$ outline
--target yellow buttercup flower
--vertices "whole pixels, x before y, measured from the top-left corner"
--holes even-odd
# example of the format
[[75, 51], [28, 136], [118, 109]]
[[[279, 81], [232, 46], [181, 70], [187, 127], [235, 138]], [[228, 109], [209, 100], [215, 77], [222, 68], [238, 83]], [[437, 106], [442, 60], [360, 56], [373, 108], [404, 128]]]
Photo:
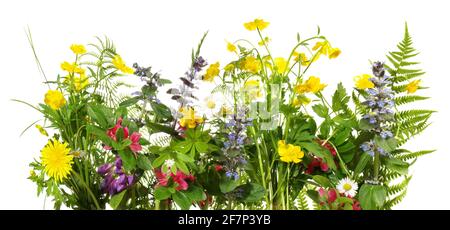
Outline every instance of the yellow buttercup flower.
[[294, 87], [294, 91], [299, 94], [308, 93], [317, 93], [324, 89], [327, 85], [325, 84], [321, 84], [320, 80], [321, 79], [314, 76], [310, 76], [308, 80], [303, 84], [300, 84]]
[[56, 110], [60, 108], [65, 105], [66, 101], [66, 100], [61, 92], [57, 90], [47, 90], [49, 91], [45, 94], [45, 98], [44, 100], [45, 104], [49, 106], [54, 110]]
[[227, 42], [227, 50], [230, 52], [236, 52], [237, 48], [233, 43]]
[[203, 80], [212, 82], [216, 76], [218, 76], [220, 72], [220, 63], [218, 62], [214, 63], [216, 64], [211, 64], [207, 70], [206, 71], [205, 75], [203, 76]]
[[253, 73], [258, 73], [261, 69], [261, 65], [259, 61], [255, 57], [251, 56], [247, 56], [241, 63], [241, 69], [245, 71], [247, 71]]
[[371, 80], [370, 82], [370, 78], [372, 78], [372, 76], [368, 74], [361, 74], [363, 75], [356, 76], [354, 79], [356, 83], [355, 82], [355, 86], [356, 88], [364, 90], [364, 89], [373, 88], [376, 86], [374, 84]]
[[46, 130], [40, 125], [36, 124], [35, 126], [42, 135], [47, 136], [48, 136], [48, 134]]
[[73, 159], [73, 155], [69, 154], [70, 150], [68, 147], [68, 143], [60, 143], [58, 140], [54, 139], [49, 141], [47, 145], [41, 150], [41, 160], [44, 167], [44, 171], [48, 176], [52, 178], [56, 181], [59, 182], [63, 181], [63, 179], [67, 178], [70, 173], [72, 169]]
[[78, 44], [72, 44], [70, 47], [70, 48], [74, 54], [80, 55], [85, 53], [87, 52], [84, 45]]
[[338, 57], [341, 53], [341, 50], [338, 48], [330, 48], [329, 51], [328, 55], [329, 59], [333, 59]]
[[195, 110], [191, 107], [187, 107], [189, 108], [181, 108], [180, 111], [183, 115], [183, 116], [180, 120], [180, 126], [184, 127], [185, 128], [194, 128], [199, 124], [203, 122], [203, 118], [195, 115]]
[[85, 70], [79, 67], [76, 63], [72, 63], [72, 64], [66, 61], [62, 63], [61, 64], [61, 69], [65, 71], [66, 71], [71, 74], [75, 73], [80, 74], [84, 74], [85, 72]]
[[285, 71], [288, 66], [288, 62], [282, 57], [278, 57], [274, 59], [274, 63], [276, 68], [277, 73], [281, 74], [285, 72]]
[[113, 59], [112, 62], [112, 63], [117, 69], [126, 74], [133, 74], [134, 72], [133, 68], [127, 66], [123, 60], [120, 55], [116, 54]]
[[300, 146], [296, 146], [291, 144], [286, 144], [284, 140], [279, 140], [278, 143], [278, 152], [280, 156], [280, 160], [284, 162], [290, 163], [291, 162], [295, 163], [299, 163], [301, 162], [303, 157], [304, 157], [304, 153], [301, 149]]
[[244, 23], [244, 27], [248, 30], [251, 31], [258, 29], [261, 31], [268, 27], [268, 25], [271, 23], [265, 21], [261, 19], [255, 19], [255, 20], [250, 22]]
[[411, 82], [406, 86], [406, 90], [408, 94], [411, 94], [416, 92], [419, 86], [421, 80], [415, 80]]
[[329, 45], [328, 41], [324, 41], [322, 42], [317, 42], [313, 48], [311, 49], [314, 51], [318, 50], [321, 54], [326, 55], [327, 55], [330, 49], [330, 45]]

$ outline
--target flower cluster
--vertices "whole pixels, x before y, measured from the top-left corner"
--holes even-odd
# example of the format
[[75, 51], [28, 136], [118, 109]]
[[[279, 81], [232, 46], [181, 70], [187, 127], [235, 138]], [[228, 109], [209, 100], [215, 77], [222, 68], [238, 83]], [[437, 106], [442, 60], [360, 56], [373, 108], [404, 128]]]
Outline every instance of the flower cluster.
[[[123, 127], [122, 124], [123, 119], [120, 117], [117, 121], [115, 126], [114, 127], [107, 130], [107, 135], [114, 141], [118, 141], [118, 138], [117, 133], [120, 128], [123, 132], [123, 136], [119, 137], [123, 140], [128, 139], [132, 142], [129, 146], [132, 152], [136, 153], [142, 150], [142, 146], [140, 145], [139, 141], [141, 137], [141, 134], [137, 132], [133, 132], [130, 136], [128, 127]], [[110, 146], [104, 145], [104, 149], [109, 150], [114, 149]]]
[[[372, 132], [384, 139], [393, 138], [393, 133], [388, 129], [388, 124], [394, 120], [394, 113], [392, 109], [394, 106], [394, 93], [389, 86], [391, 77], [385, 74], [384, 64], [380, 62], [375, 62], [372, 66], [372, 71], [375, 77], [368, 78], [364, 74], [357, 83], [357, 87], [364, 88], [368, 95], [366, 99], [368, 99], [362, 103], [367, 106], [369, 112], [362, 117], [363, 120], [368, 123]], [[387, 153], [384, 149], [378, 146], [371, 140], [360, 145], [362, 150], [372, 156], [377, 152], [385, 156]]]
[[155, 186], [161, 186], [165, 187], [170, 185], [170, 181], [177, 184], [176, 185], [175, 189], [178, 191], [183, 191], [188, 189], [189, 187], [188, 181], [193, 182], [195, 181], [195, 177], [191, 174], [187, 175], [180, 171], [177, 171], [175, 174], [171, 172], [169, 173], [165, 173], [160, 169], [155, 169], [154, 171], [157, 181], [157, 185]]
[[239, 171], [247, 164], [247, 160], [243, 152], [243, 148], [245, 144], [248, 140], [246, 133], [246, 128], [252, 125], [252, 119], [247, 118], [247, 112], [245, 108], [240, 108], [236, 114], [229, 115], [230, 119], [228, 121], [225, 125], [225, 128], [229, 131], [226, 140], [222, 149], [223, 155], [223, 159], [221, 160], [222, 166], [219, 168], [224, 170], [226, 177], [236, 180], [239, 178]]
[[103, 182], [101, 184], [101, 189], [103, 193], [108, 193], [112, 195], [119, 193], [128, 188], [132, 186], [137, 180], [136, 176], [132, 175], [126, 174], [122, 166], [122, 159], [118, 156], [116, 156], [114, 165], [110, 163], [105, 164], [99, 167], [97, 171], [103, 178]]

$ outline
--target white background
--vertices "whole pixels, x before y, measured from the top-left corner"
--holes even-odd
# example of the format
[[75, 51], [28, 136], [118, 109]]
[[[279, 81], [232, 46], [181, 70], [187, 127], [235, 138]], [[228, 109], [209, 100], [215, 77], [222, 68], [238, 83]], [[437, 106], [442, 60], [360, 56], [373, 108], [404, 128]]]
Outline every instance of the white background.
[[46, 73], [53, 80], [60, 71], [60, 63], [73, 57], [68, 47], [73, 43], [88, 43], [94, 41], [94, 36], [106, 35], [113, 40], [125, 61], [131, 65], [135, 61], [145, 65], [151, 65], [165, 76], [174, 79], [182, 75], [189, 64], [191, 48], [196, 45], [203, 32], [210, 30], [202, 54], [212, 63], [219, 59], [222, 65], [233, 58], [225, 49], [225, 39], [232, 41], [243, 37], [257, 42], [256, 33], [244, 30], [242, 24], [259, 16], [272, 24], [263, 32], [272, 38], [271, 47], [275, 56], [286, 56], [295, 43], [297, 31], [304, 37], [315, 34], [317, 25], [321, 26], [322, 34], [343, 51], [338, 59], [330, 61], [323, 58], [310, 73], [320, 77], [330, 85], [325, 91], [328, 95], [333, 91], [337, 82], [342, 81], [348, 89], [353, 86], [352, 78], [359, 74], [369, 72], [368, 60], [384, 60], [384, 54], [395, 47], [402, 37], [404, 22], [408, 22], [415, 46], [421, 53], [418, 57], [427, 74], [423, 79], [423, 84], [432, 88], [420, 92], [433, 98], [421, 106], [438, 111], [432, 118], [433, 124], [409, 146], [412, 150], [425, 149], [438, 149], [436, 153], [420, 158], [411, 171], [414, 175], [407, 196], [397, 209], [450, 209], [450, 201], [447, 194], [450, 188], [448, 179], [450, 158], [447, 146], [449, 142], [448, 123], [449, 45], [450, 35], [448, 25], [450, 18], [445, 1], [299, 1], [242, 1], [122, 1], [14, 1], [0, 2], [0, 141], [0, 209], [43, 209], [44, 199], [36, 197], [36, 186], [25, 178], [29, 175], [28, 163], [35, 157], [39, 156], [39, 151], [47, 141], [34, 128], [19, 138], [20, 132], [30, 123], [41, 118], [38, 113], [29, 108], [9, 100], [16, 97], [34, 104], [42, 102], [46, 89], [37, 68], [25, 35], [25, 27], [30, 25], [39, 57]]

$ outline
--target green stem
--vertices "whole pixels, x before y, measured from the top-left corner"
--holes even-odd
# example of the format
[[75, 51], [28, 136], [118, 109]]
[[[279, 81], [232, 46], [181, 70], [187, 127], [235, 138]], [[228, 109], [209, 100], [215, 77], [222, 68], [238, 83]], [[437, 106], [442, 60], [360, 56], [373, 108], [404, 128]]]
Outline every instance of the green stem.
[[91, 197], [92, 198], [97, 209], [101, 209], [99, 204], [98, 203], [97, 199], [89, 187], [80, 176], [79, 174], [78, 174], [74, 171], [72, 171], [72, 174], [75, 175], [82, 184], [86, 189], [88, 193]]

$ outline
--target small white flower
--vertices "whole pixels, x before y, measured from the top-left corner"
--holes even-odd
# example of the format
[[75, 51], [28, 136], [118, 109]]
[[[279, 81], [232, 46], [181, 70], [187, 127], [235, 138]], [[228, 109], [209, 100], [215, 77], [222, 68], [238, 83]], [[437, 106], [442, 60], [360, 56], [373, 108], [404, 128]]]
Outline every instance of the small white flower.
[[341, 179], [336, 187], [339, 192], [340, 193], [345, 195], [346, 196], [354, 197], [355, 196], [357, 192], [358, 186], [356, 182], [348, 178], [343, 178], [345, 179]]
[[175, 163], [176, 162], [172, 159], [169, 159], [165, 160], [164, 164], [169, 168], [171, 168]]

